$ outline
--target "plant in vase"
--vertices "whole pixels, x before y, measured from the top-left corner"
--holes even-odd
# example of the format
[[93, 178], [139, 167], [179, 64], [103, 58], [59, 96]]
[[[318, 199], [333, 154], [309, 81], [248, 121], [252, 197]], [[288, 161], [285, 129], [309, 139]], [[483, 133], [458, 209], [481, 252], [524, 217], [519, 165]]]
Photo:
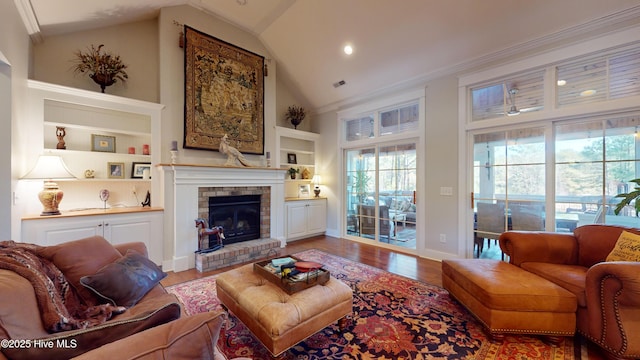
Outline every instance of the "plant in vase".
[[299, 169], [296, 169], [292, 167], [287, 170], [289, 175], [291, 179], [296, 179], [296, 174], [299, 173]]
[[287, 112], [285, 116], [287, 120], [288, 120], [294, 125], [294, 129], [297, 129], [297, 127], [305, 117], [306, 116], [305, 109], [301, 107], [294, 105], [288, 107]]
[[112, 86], [118, 79], [124, 83], [128, 79], [128, 75], [125, 70], [128, 67], [122, 61], [119, 56], [115, 56], [101, 49], [105, 46], [101, 43], [97, 48], [92, 45], [87, 52], [78, 51], [74, 53], [75, 57], [74, 73], [87, 73], [89, 77], [101, 87], [102, 94], [107, 86]]

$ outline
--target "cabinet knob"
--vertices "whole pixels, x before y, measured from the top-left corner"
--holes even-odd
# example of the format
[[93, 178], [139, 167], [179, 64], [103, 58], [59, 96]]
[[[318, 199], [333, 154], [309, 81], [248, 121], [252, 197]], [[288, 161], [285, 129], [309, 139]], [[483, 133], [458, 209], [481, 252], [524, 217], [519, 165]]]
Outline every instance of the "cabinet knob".
[[110, 225], [108, 224], [110, 223], [105, 223], [105, 225], [104, 223], [105, 227]]
[[101, 227], [102, 227], [102, 223], [101, 223], [96, 226]]

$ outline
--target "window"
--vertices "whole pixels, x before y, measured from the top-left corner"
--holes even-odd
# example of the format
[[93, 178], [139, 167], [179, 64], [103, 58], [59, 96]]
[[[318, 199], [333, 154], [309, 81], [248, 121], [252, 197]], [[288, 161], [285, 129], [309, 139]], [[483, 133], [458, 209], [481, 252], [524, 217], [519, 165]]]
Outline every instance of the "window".
[[544, 108], [543, 98], [544, 72], [542, 69], [534, 72], [523, 74], [519, 74], [507, 79], [504, 79], [496, 83], [471, 88], [472, 121], [476, 121], [515, 115], [525, 112], [539, 111]]
[[640, 75], [640, 46], [608, 52], [581, 58], [581, 59], [561, 64], [556, 67], [557, 87], [557, 103], [559, 107], [598, 102], [607, 100], [640, 95], [640, 83], [638, 79]]
[[368, 115], [362, 117], [345, 121], [346, 129], [345, 133], [347, 141], [355, 141], [374, 137], [374, 120], [373, 115]]

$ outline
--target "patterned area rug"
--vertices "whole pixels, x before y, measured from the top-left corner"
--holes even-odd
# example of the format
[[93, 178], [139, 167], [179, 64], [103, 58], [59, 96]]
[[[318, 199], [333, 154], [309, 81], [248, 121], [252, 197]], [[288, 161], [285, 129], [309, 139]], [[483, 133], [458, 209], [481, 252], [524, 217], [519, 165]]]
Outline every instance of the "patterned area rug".
[[[380, 359], [505, 359], [513, 360], [536, 359], [561, 360], [600, 360], [599, 356], [590, 355], [588, 346], [581, 344], [581, 338], [564, 340], [559, 346], [551, 346], [536, 337], [520, 336], [506, 336], [503, 342], [491, 342], [483, 332], [480, 324], [462, 306], [452, 299], [444, 289], [400, 276], [366, 265], [316, 250], [308, 250], [293, 255], [300, 259], [319, 262], [336, 278], [348, 284], [354, 290], [353, 322], [347, 331], [340, 332], [336, 324], [326, 328], [293, 347], [282, 355], [281, 359]], [[270, 354], [242, 323], [232, 315], [218, 342], [218, 348], [227, 358], [246, 357], [257, 359], [271, 359]], [[187, 315], [218, 309], [220, 305], [216, 295], [216, 275], [168, 287], [168, 291], [176, 294], [184, 305]]]

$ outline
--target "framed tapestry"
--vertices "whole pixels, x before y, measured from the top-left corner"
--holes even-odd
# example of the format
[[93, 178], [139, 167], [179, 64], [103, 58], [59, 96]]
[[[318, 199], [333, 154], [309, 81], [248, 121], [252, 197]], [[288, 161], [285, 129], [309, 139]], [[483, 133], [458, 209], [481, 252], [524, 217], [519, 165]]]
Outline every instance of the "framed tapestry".
[[230, 144], [243, 153], [264, 154], [264, 57], [240, 48], [186, 26], [185, 27], [185, 99], [184, 148], [212, 150], [219, 151], [220, 141], [226, 133]]

